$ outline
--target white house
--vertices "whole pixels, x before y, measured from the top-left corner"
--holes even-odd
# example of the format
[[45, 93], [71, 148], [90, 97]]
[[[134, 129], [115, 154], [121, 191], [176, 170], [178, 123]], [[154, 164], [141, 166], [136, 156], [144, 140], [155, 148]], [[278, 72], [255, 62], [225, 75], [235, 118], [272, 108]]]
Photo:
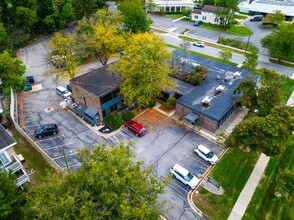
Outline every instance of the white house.
[[0, 124], [0, 168], [4, 170], [9, 171], [9, 170], [16, 175], [17, 175], [17, 186], [20, 186], [25, 183], [29, 181], [29, 177], [23, 168], [21, 161], [25, 159], [21, 155], [17, 155], [14, 150], [13, 147], [16, 143], [16, 142], [12, 136], [8, 133], [4, 127]]
[[271, 13], [272, 14], [276, 11], [278, 10], [285, 14], [287, 19], [289, 20], [293, 20], [294, 14], [294, 1], [292, 0], [283, 0], [279, 1], [273, 0], [256, 0], [256, 1], [251, 2], [249, 11], [252, 12], [263, 14], [267, 14]]
[[[161, 8], [166, 12], [180, 12], [184, 9], [188, 8], [192, 10], [194, 9], [195, 5], [194, 1], [192, 0], [154, 0], [155, 5], [159, 8]], [[159, 11], [159, 9], [154, 9], [154, 11]]]
[[195, 9], [191, 14], [191, 20], [196, 21], [201, 21], [205, 23], [216, 24], [220, 24], [221, 21], [220, 18], [217, 17], [216, 12], [223, 9], [222, 7], [219, 7], [211, 5], [206, 5], [201, 9]]

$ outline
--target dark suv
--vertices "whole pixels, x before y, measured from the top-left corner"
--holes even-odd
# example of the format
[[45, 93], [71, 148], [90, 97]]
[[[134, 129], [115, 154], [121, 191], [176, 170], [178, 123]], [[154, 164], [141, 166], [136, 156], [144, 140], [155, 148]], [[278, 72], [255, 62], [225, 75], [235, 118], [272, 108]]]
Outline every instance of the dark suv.
[[56, 124], [45, 124], [47, 125], [43, 125], [40, 129], [37, 129], [34, 133], [35, 137], [39, 138], [50, 135], [54, 135], [58, 133], [59, 132], [58, 127]]

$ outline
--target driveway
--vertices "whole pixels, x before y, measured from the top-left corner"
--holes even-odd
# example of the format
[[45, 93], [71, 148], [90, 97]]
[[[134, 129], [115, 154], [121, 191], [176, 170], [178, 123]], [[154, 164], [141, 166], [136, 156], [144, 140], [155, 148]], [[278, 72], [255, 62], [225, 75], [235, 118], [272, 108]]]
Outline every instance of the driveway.
[[[127, 142], [132, 141], [134, 142], [135, 150], [137, 154], [137, 158], [144, 161], [147, 167], [154, 166], [154, 175], [160, 179], [168, 177], [170, 174], [170, 169], [176, 162], [197, 175], [201, 175], [206, 171], [209, 166], [209, 164], [194, 154], [193, 150], [196, 145], [202, 144], [210, 148], [216, 155], [220, 155], [224, 148], [218, 146], [213, 142], [181, 126], [173, 120], [153, 109], [149, 109], [135, 119], [147, 128], [147, 134], [142, 137], [137, 137], [127, 129], [123, 129], [118, 133], [110, 138], [108, 140], [115, 144], [121, 141]], [[159, 200], [167, 200], [169, 206], [174, 206], [174, 209], [168, 211], [165, 215], [168, 219], [201, 219], [201, 217], [194, 213], [190, 207], [187, 200], [187, 195], [190, 189], [186, 186], [174, 178], [173, 177], [171, 183], [166, 188], [165, 194], [159, 196]]]

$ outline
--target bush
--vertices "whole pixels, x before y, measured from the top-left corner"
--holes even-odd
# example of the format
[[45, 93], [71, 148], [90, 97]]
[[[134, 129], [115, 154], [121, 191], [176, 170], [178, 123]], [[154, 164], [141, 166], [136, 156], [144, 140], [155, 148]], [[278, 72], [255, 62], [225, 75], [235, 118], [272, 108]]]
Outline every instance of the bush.
[[193, 72], [188, 75], [185, 76], [185, 82], [187, 82], [195, 86], [199, 84], [206, 78], [206, 74], [209, 72], [206, 68], [201, 66], [197, 66]]
[[121, 114], [119, 114], [116, 112], [113, 113], [105, 118], [104, 121], [105, 124], [109, 126], [112, 130], [116, 130], [121, 127], [124, 123], [124, 121]]
[[239, 38], [230, 38], [220, 37], [220, 39], [216, 42], [220, 44], [226, 45], [240, 49], [246, 50], [246, 46], [247, 46], [247, 50], [254, 50], [258, 51], [257, 48], [253, 45], [249, 43], [248, 46], [246, 45], [248, 44], [244, 42]]
[[122, 115], [122, 119], [125, 121], [132, 119], [135, 115], [134, 113], [130, 111], [125, 111], [127, 112], [123, 112]]
[[151, 107], [151, 108], [155, 106], [156, 105], [156, 101], [154, 100], [153, 100], [149, 103], [149, 107]]
[[176, 98], [172, 97], [168, 98], [168, 99], [164, 104], [165, 107], [170, 110], [174, 108], [175, 108], [176, 102]]

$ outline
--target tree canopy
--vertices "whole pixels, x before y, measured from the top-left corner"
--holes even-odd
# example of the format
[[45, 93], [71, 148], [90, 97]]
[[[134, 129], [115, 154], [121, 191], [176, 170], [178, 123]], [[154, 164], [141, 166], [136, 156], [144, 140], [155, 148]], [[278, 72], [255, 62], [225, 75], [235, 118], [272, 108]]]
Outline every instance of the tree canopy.
[[148, 18], [144, 10], [143, 0], [124, 0], [118, 4], [118, 8], [122, 13], [124, 17], [124, 25], [126, 30], [131, 32], [134, 33], [143, 33], [148, 31], [152, 22], [153, 21], [149, 18]]
[[284, 150], [284, 145], [292, 134], [294, 127], [294, 107], [284, 106], [280, 106], [272, 109], [269, 115], [265, 117], [261, 117], [255, 116], [251, 118], [247, 119], [243, 121], [235, 127], [233, 131], [230, 135], [225, 141], [225, 145], [228, 147], [238, 148], [239, 147], [248, 147], [262, 152], [269, 156], [277, 155], [281, 154]]
[[[217, 15], [221, 20], [220, 26], [225, 30], [232, 24], [234, 16], [234, 14], [238, 9], [238, 1], [236, 0], [215, 0], [215, 3], [219, 8], [216, 12]], [[212, 5], [214, 5], [213, 3]]]
[[219, 55], [223, 61], [223, 62], [227, 62], [231, 60], [232, 56], [232, 52], [228, 50], [224, 49], [219, 51]]
[[244, 55], [246, 59], [245, 60], [242, 65], [242, 68], [249, 69], [247, 70], [255, 71], [258, 64], [257, 59], [258, 61], [258, 51], [255, 49], [249, 49]]
[[118, 146], [111, 145], [110, 147], [103, 145], [97, 145], [92, 152], [87, 148], [82, 149], [78, 155], [83, 165], [79, 170], [66, 175], [62, 174], [52, 175], [41, 186], [34, 189], [27, 196], [26, 217], [32, 219], [36, 218], [49, 219], [158, 219], [159, 214], [161, 214], [164, 203], [157, 203], [157, 195], [164, 192], [164, 183], [152, 175], [152, 169], [145, 169], [142, 161], [136, 161], [136, 157], [132, 149], [133, 145], [132, 143], [125, 144], [121, 142]]
[[285, 20], [285, 14], [284, 14], [279, 10], [277, 10], [273, 13], [275, 14], [267, 14], [263, 19], [263, 23], [267, 23], [278, 24], [276, 25], [282, 24]]
[[10, 93], [10, 85], [14, 91], [18, 91], [22, 88], [24, 80], [22, 76], [25, 72], [25, 66], [19, 58], [15, 58], [11, 57], [9, 53], [5, 50], [0, 56], [0, 77], [2, 81], [3, 87], [6, 93]]
[[285, 58], [294, 58], [294, 52], [293, 54], [294, 48], [294, 23], [289, 23], [291, 24], [284, 24], [280, 25], [271, 33], [263, 38], [262, 37], [261, 43], [264, 48], [268, 49], [269, 52], [271, 56], [276, 57], [280, 60], [279, 61]]
[[25, 200], [25, 190], [21, 189], [22, 188], [17, 187], [16, 183], [17, 179], [16, 175], [5, 171], [0, 168], [0, 219], [6, 220], [20, 219], [22, 218], [21, 209], [24, 204]]
[[155, 97], [159, 96], [164, 89], [172, 85], [172, 82], [169, 76], [172, 72], [168, 63], [171, 59], [171, 53], [168, 51], [162, 38], [148, 33], [143, 34], [136, 34], [131, 37], [124, 51], [124, 56], [111, 67], [112, 71], [120, 73], [123, 77], [124, 81], [120, 88], [121, 93], [125, 96], [124, 100], [126, 104], [132, 104], [135, 100], [140, 107], [145, 107], [150, 104]]

